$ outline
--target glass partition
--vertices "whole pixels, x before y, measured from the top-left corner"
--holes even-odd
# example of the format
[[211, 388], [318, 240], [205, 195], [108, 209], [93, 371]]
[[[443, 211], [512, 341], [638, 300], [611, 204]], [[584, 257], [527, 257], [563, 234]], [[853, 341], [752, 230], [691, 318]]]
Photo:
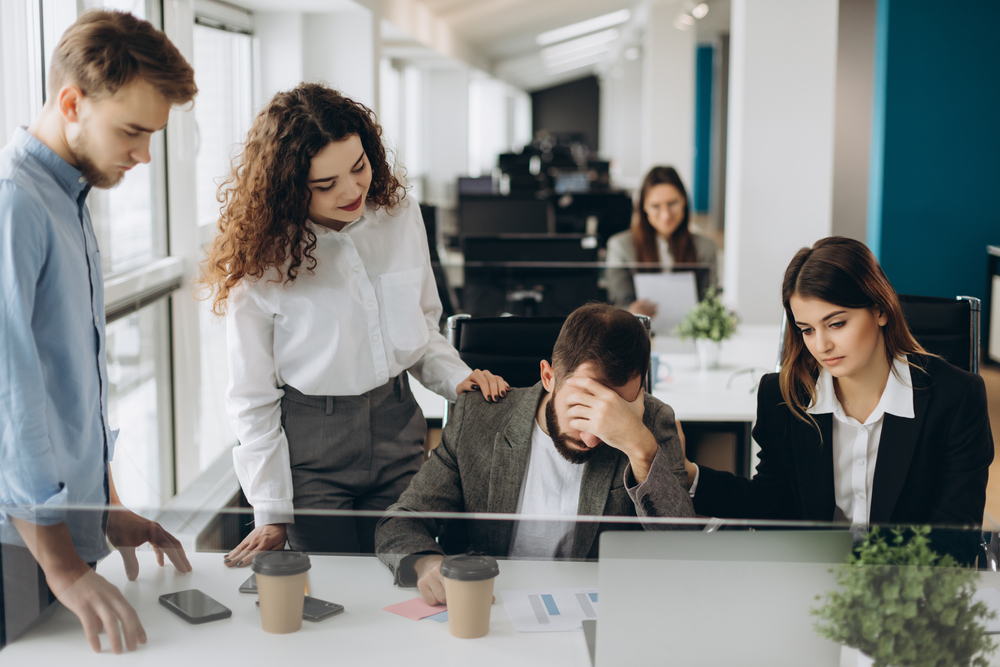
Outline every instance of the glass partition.
[[[374, 524], [377, 554], [309, 552], [307, 573], [293, 582], [277, 573], [275, 562], [306, 561], [297, 555], [265, 556], [263, 551], [225, 562], [253, 528], [253, 510], [238, 507], [206, 512], [176, 507], [159, 514], [159, 522], [175, 529], [178, 549], [163, 535], [164, 567], [148, 545], [104, 557], [59, 596], [73, 604], [73, 586], [83, 589], [102, 581], [115, 587], [141, 620], [148, 641], [137, 653], [164, 661], [201, 661], [225, 654], [231, 660], [261, 661], [332, 654], [345, 664], [385, 664], [408, 657], [412, 664], [447, 664], [449, 655], [475, 664], [620, 665], [636, 659], [661, 661], [666, 654], [674, 664], [862, 665], [868, 656], [881, 664], [991, 664], [1000, 598], [995, 555], [980, 526], [879, 527], [877, 531], [852, 530], [847, 524], [626, 516], [531, 516], [515, 513], [296, 511], [294, 519], [320, 532], [361, 530]], [[36, 618], [51, 597], [37, 566], [6, 519], [2, 555], [7, 645], [0, 655], [14, 663], [94, 660], [80, 622], [62, 605]], [[107, 522], [109, 539], [128, 543], [132, 517], [122, 509], [90, 506], [65, 511], [67, 525]], [[294, 607], [280, 613], [308, 620], [283, 644], [264, 628], [277, 596]], [[479, 612], [473, 601], [485, 594], [486, 636], [476, 641], [456, 639], [457, 626]], [[501, 507], [519, 502], [497, 488], [463, 491]], [[495, 558], [497, 570], [470, 575], [468, 559], [441, 558], [470, 553], [477, 564]], [[31, 541], [30, 520], [46, 512], [9, 509]], [[447, 507], [457, 491], [444, 489], [429, 503]], [[979, 568], [957, 565], [950, 554], [972, 554]], [[120, 629], [98, 635], [105, 652]], [[608, 493], [610, 506], [626, 489], [614, 486]], [[465, 584], [489, 580], [483, 591]]]

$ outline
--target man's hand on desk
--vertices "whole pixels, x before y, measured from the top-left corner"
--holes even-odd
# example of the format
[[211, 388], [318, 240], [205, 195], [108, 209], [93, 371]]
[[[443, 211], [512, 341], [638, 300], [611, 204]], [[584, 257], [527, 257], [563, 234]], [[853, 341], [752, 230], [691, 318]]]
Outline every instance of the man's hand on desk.
[[113, 652], [122, 653], [122, 635], [126, 649], [135, 650], [138, 643], [146, 643], [146, 634], [135, 611], [116, 587], [92, 570], [78, 555], [67, 527], [65, 523], [44, 526], [32, 524], [13, 517], [14, 525], [45, 574], [47, 584], [57, 599], [80, 619], [88, 641], [95, 652], [101, 652], [99, 633], [102, 629], [106, 632]]
[[440, 569], [444, 557], [438, 554], [430, 554], [421, 558], [414, 563], [414, 569], [417, 575], [417, 587], [425, 602], [430, 605], [446, 604], [444, 584]]
[[224, 563], [227, 567], [244, 567], [251, 564], [256, 553], [260, 551], [279, 550], [284, 547], [287, 537], [285, 524], [266, 524], [257, 527], [234, 549], [225, 556]]
[[122, 507], [111, 507], [109, 514], [106, 534], [109, 541], [120, 553], [125, 566], [127, 578], [132, 582], [137, 578], [139, 570], [138, 561], [135, 554], [135, 548], [148, 542], [153, 548], [158, 565], [164, 566], [164, 553], [174, 565], [178, 572], [185, 573], [192, 571], [192, 567], [180, 542], [157, 523], [146, 519]]
[[629, 458], [636, 481], [641, 484], [645, 480], [658, 448], [655, 438], [643, 422], [644, 410], [644, 390], [640, 389], [634, 400], [628, 401], [615, 391], [595, 380], [585, 377], [571, 377], [566, 380], [567, 390], [574, 392], [566, 399], [571, 406], [567, 413], [570, 418], [569, 427], [594, 436], [608, 445], [625, 453]]

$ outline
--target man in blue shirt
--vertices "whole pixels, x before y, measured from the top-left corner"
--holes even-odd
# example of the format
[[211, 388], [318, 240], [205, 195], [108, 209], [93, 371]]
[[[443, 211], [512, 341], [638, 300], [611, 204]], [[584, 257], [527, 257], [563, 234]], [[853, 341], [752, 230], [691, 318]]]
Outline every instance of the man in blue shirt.
[[[133, 548], [149, 541], [162, 565], [164, 552], [181, 573], [191, 569], [180, 543], [158, 525], [120, 507], [109, 467], [116, 434], [109, 428], [103, 281], [99, 251], [85, 199], [91, 187], [113, 188], [135, 164], [149, 162], [150, 135], [165, 128], [172, 105], [190, 102], [197, 92], [192, 69], [173, 44], [148, 23], [119, 12], [96, 11], [86, 13], [64, 34], [53, 55], [48, 84], [50, 93], [40, 115], [28, 129], [21, 128], [0, 152], [0, 489], [0, 538], [7, 591], [0, 590], [0, 644], [15, 637], [44, 608], [50, 592], [38, 589], [38, 567], [51, 593], [79, 617], [92, 648], [100, 652], [99, 631], [104, 629], [115, 653], [145, 642], [145, 633], [134, 610], [117, 589], [93, 571], [93, 564], [108, 554], [108, 542], [121, 550], [129, 580], [139, 573]], [[27, 563], [31, 571], [13, 572], [13, 567]]]

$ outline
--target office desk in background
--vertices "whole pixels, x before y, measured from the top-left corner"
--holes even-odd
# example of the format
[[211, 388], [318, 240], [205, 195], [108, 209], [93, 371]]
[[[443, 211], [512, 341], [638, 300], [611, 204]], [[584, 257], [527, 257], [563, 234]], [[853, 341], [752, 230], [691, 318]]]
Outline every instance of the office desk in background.
[[[397, 665], [401, 667], [441, 667], [447, 665], [483, 667], [522, 665], [589, 667], [590, 659], [582, 632], [515, 633], [508, 619], [499, 592], [505, 590], [597, 587], [597, 563], [533, 561], [500, 561], [500, 574], [495, 583], [497, 601], [492, 610], [489, 636], [474, 640], [452, 638], [447, 624], [428, 619], [416, 621], [382, 610], [386, 606], [418, 597], [416, 588], [395, 588], [389, 570], [373, 556], [313, 556], [309, 579], [311, 596], [345, 605], [345, 613], [314, 623], [304, 621], [301, 632], [273, 636], [262, 631], [255, 595], [238, 593], [238, 586], [251, 574], [249, 568], [230, 569], [223, 566], [221, 553], [189, 553], [194, 570], [186, 575], [178, 575], [171, 566], [157, 567], [152, 551], [139, 551], [140, 573], [137, 582], [127, 582], [120, 557], [114, 553], [98, 565], [97, 572], [115, 584], [138, 612], [149, 640], [135, 652], [111, 656], [107, 636], [102, 634], [103, 654], [92, 653], [77, 617], [60, 605], [52, 616], [0, 651], [0, 665], [57, 665], [77, 667], [119, 665], [150, 667], [257, 665]], [[158, 603], [160, 594], [197, 588], [232, 610], [232, 618], [191, 626]]]
[[734, 472], [750, 478], [752, 472], [752, 446], [751, 431], [756, 415], [757, 399], [756, 388], [763, 374], [774, 371], [777, 358], [779, 327], [775, 325], [740, 325], [735, 335], [722, 344], [719, 368], [701, 372], [692, 343], [690, 352], [677, 352], [677, 339], [654, 338], [654, 350], [660, 354], [659, 380], [654, 387], [654, 396], [672, 407], [678, 420], [692, 431], [719, 431], [732, 433], [736, 439], [734, 454]]

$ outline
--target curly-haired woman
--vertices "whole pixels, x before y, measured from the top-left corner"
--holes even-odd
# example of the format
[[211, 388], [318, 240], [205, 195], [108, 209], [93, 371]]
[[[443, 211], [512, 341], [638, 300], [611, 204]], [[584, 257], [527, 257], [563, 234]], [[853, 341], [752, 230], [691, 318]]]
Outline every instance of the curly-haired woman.
[[437, 329], [441, 308], [430, 266], [426, 235], [417, 205], [409, 199], [391, 170], [372, 111], [323, 85], [302, 84], [290, 91], [277, 94], [255, 119], [244, 148], [220, 192], [220, 232], [210, 250], [203, 281], [213, 289], [215, 314], [227, 316], [230, 379], [226, 407], [241, 444], [233, 450], [236, 470], [246, 496], [253, 507], [256, 527], [224, 560], [229, 566], [248, 565], [256, 551], [283, 548], [286, 538], [292, 549], [325, 552], [372, 552], [376, 517], [294, 515], [299, 510], [383, 510], [396, 500], [420, 465], [427, 425], [407, 383], [407, 370], [433, 391], [453, 400], [461, 392], [478, 389], [492, 401], [505, 394], [508, 384], [487, 371], [471, 371]]

